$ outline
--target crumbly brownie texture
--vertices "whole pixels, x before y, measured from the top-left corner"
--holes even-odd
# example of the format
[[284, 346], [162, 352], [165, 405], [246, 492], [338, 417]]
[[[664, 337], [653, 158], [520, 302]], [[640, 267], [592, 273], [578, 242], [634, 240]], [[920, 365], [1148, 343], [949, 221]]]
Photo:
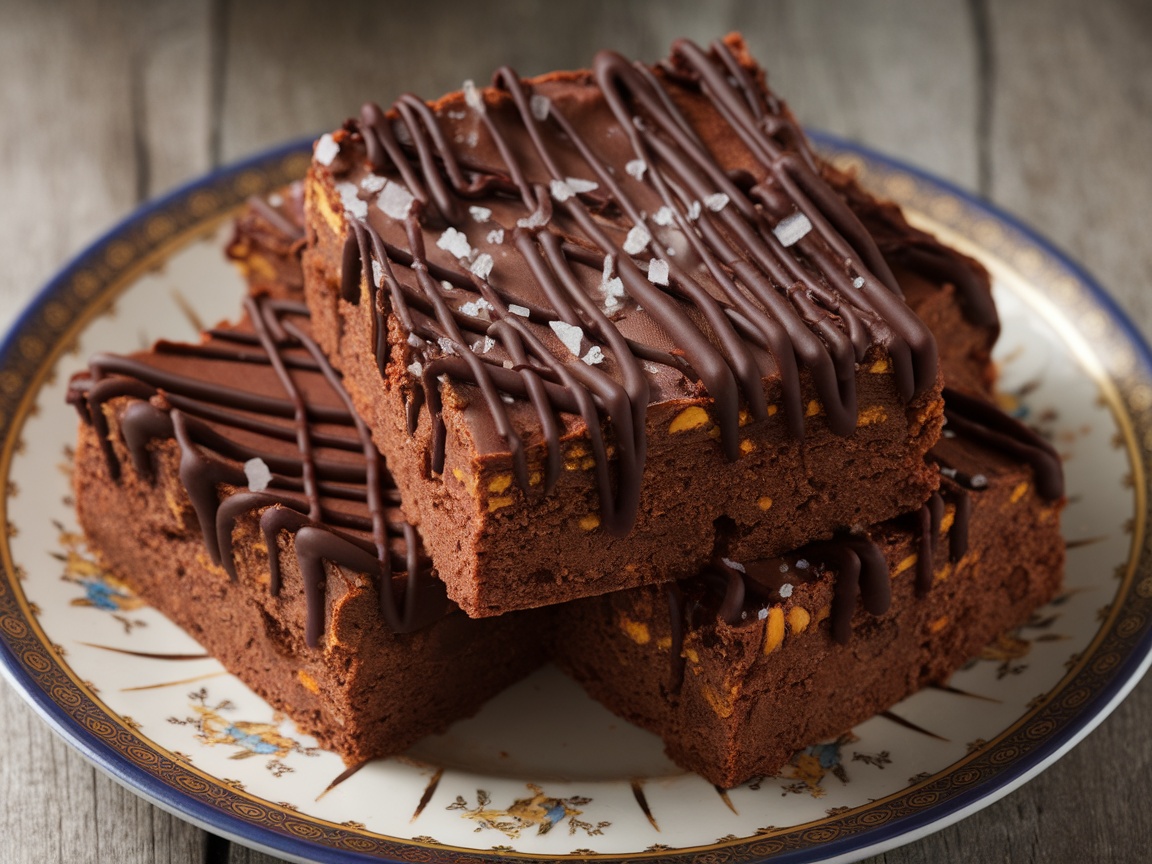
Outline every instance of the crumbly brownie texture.
[[486, 621], [471, 620], [448, 602], [412, 527], [402, 520], [395, 491], [363, 424], [351, 413], [337, 377], [309, 338], [306, 309], [265, 299], [249, 301], [246, 324], [210, 332], [200, 345], [158, 344], [153, 351], [128, 357], [93, 357], [89, 373], [74, 380], [70, 396], [82, 414], [74, 477], [79, 520], [107, 566], [198, 641], [244, 682], [351, 764], [393, 753], [475, 711], [485, 700], [542, 662], [542, 652], [522, 649], [541, 640], [546, 612], [529, 612]]
[[996, 636], [1020, 624], [1059, 590], [1065, 548], [1058, 528], [1063, 486], [1059, 459], [1051, 447], [989, 404], [946, 390], [949, 435], [936, 444], [930, 457], [945, 476], [940, 490], [921, 510], [868, 530], [765, 561], [717, 560], [703, 576], [671, 586], [651, 586], [569, 604], [561, 620], [558, 661], [588, 692], [618, 714], [663, 736], [671, 759], [723, 788], [778, 771], [797, 749], [837, 735], [926, 685], [942, 682]]
[[454, 600], [473, 617], [691, 575], [717, 552], [765, 556], [918, 507], [938, 484], [922, 457], [937, 436], [941, 409], [935, 340], [905, 304], [891, 268], [854, 212], [823, 178], [820, 162], [737, 38], [705, 50], [678, 42], [669, 60], [649, 70], [608, 52], [597, 56], [593, 70], [522, 81], [506, 68], [483, 90], [470, 86], [431, 105], [405, 96], [387, 112], [365, 105], [360, 118], [318, 141], [308, 183], [305, 286], [318, 340], [338, 368], [397, 479], [406, 512], [418, 525]]
[[297, 181], [266, 197], [254, 196], [234, 223], [232, 236], [225, 249], [226, 255], [238, 266], [254, 294], [271, 296], [278, 299], [303, 300], [303, 277], [300, 260], [305, 242], [304, 215], [304, 181]]

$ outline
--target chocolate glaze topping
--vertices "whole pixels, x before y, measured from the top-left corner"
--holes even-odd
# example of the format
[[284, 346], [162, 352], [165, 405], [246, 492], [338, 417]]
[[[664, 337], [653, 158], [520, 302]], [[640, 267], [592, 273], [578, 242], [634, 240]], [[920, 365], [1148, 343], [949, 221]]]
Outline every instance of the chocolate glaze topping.
[[[100, 353], [91, 359], [88, 373], [72, 381], [68, 397], [98, 434], [113, 478], [122, 472], [103, 406], [119, 397], [132, 397], [118, 419], [124, 443], [134, 468], [147, 479], [155, 476], [149, 444], [156, 439], [174, 439], [181, 449], [180, 478], [192, 501], [210, 558], [236, 579], [233, 533], [238, 518], [256, 511], [267, 550], [271, 593], [279, 594], [281, 579], [278, 540], [283, 531], [292, 535], [305, 589], [307, 645], [316, 647], [324, 631], [326, 561], [369, 576], [377, 585], [382, 621], [395, 633], [420, 629], [452, 610], [412, 527], [399, 516], [399, 497], [366, 427], [353, 410], [338, 376], [309, 335], [307, 310], [301, 305], [263, 298], [246, 300], [247, 322], [239, 327], [211, 330], [200, 345], [158, 343], [151, 352], [127, 357]], [[259, 458], [273, 475], [266, 490], [250, 491], [244, 462]]]
[[[398, 346], [387, 345], [386, 318], [394, 314], [410, 338], [402, 353], [413, 377], [409, 399], [410, 430], [426, 406], [433, 420], [432, 470], [443, 471], [445, 435], [440, 396], [441, 376], [478, 389], [477, 404], [511, 455], [518, 484], [528, 494], [527, 446], [544, 443], [544, 493], [560, 475], [560, 439], [571, 431], [588, 435], [597, 466], [602, 525], [615, 535], [625, 534], [635, 521], [645, 457], [647, 407], [654, 402], [708, 398], [727, 458], [738, 457], [740, 414], [765, 422], [770, 399], [779, 399], [790, 434], [804, 436], [802, 380], [812, 381], [832, 431], [847, 436], [857, 426], [856, 367], [873, 349], [890, 355], [899, 394], [907, 401], [936, 384], [937, 349], [930, 332], [908, 309], [883, 254], [845, 200], [824, 181], [821, 164], [784, 105], [729, 41], [704, 48], [677, 41], [669, 59], [653, 70], [606, 51], [596, 56], [592, 71], [523, 81], [509, 68], [499, 69], [489, 90], [471, 88], [431, 106], [407, 94], [386, 112], [371, 103], [334, 138], [341, 150], [327, 162], [349, 226], [342, 264], [342, 297], [355, 304], [366, 291], [374, 319], [377, 360], [383, 375]], [[501, 396], [530, 404], [538, 430], [524, 433]]]

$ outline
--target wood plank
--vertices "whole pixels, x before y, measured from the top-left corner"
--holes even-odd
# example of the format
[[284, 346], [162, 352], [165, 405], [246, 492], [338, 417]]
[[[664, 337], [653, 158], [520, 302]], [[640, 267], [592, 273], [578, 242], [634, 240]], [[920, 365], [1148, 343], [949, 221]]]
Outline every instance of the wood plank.
[[754, 52], [766, 62], [772, 79], [806, 121], [927, 167], [963, 185], [976, 185], [975, 133], [977, 72], [971, 20], [962, 6], [929, 9], [914, 0], [838, 0], [833, 4], [783, 3], [634, 0], [628, 3], [542, 4], [461, 0], [408, 6], [404, 15], [390, 18], [371, 6], [342, 7], [338, 13], [318, 17], [310, 6], [263, 1], [233, 5], [228, 16], [222, 154], [227, 160], [290, 138], [333, 128], [368, 98], [387, 103], [406, 90], [430, 97], [458, 88], [464, 79], [486, 80], [498, 65], [508, 63], [524, 75], [587, 66], [597, 50], [610, 47], [650, 61], [663, 57], [674, 38], [685, 36], [704, 43], [742, 27]]
[[1133, 315], [1146, 334], [1152, 334], [1152, 245], [1148, 241], [1147, 215], [1152, 193], [1149, 149], [1152, 138], [1152, 67], [1147, 49], [1152, 32], [1152, 5], [1121, 0], [1099, 0], [1087, 5], [1070, 0], [1051, 3], [992, 4], [995, 93], [990, 144], [995, 157], [990, 190], [992, 198], [1043, 232], [1093, 272]]

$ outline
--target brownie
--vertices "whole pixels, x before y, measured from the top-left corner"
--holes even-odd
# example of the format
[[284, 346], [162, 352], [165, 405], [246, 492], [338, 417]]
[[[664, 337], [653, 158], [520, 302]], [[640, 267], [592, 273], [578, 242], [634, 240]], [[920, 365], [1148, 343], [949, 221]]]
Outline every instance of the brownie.
[[1052, 447], [987, 402], [946, 390], [947, 433], [928, 457], [944, 477], [939, 491], [918, 511], [871, 528], [766, 560], [717, 559], [700, 576], [669, 586], [651, 586], [568, 604], [561, 619], [557, 660], [593, 696], [622, 717], [662, 735], [671, 759], [723, 788], [778, 771], [796, 750], [838, 735], [928, 684], [942, 682], [998, 635], [1023, 623], [1060, 589], [1065, 549], [1058, 524], [1063, 492], [1060, 461]]
[[407, 516], [418, 526], [453, 599], [471, 616], [484, 616], [691, 575], [717, 553], [765, 557], [921, 506], [939, 482], [922, 458], [938, 435], [941, 408], [936, 342], [909, 309], [883, 252], [845, 200], [824, 178], [824, 167], [737, 37], [706, 50], [679, 41], [667, 61], [647, 69], [609, 52], [597, 56], [593, 69], [521, 81], [510, 69], [499, 69], [488, 89], [470, 85], [429, 105], [406, 95], [385, 112], [374, 105], [317, 143], [306, 190], [305, 288], [317, 339], [337, 368], [397, 479]]
[[82, 413], [74, 476], [79, 521], [106, 566], [192, 636], [250, 687], [351, 764], [394, 753], [476, 710], [486, 699], [543, 662], [543, 652], [525, 648], [543, 640], [548, 612], [527, 612], [479, 622], [466, 616], [448, 600], [414, 529], [402, 519], [391, 479], [329, 365], [309, 336], [306, 309], [265, 297], [247, 301], [248, 319], [236, 326], [211, 330], [199, 345], [158, 343], [152, 351], [129, 356], [96, 355], [88, 372], [73, 380], [69, 396]]
[[305, 243], [304, 212], [304, 181], [296, 181], [266, 197], [252, 196], [233, 224], [232, 234], [224, 252], [238, 267], [254, 293], [282, 299], [303, 300], [303, 276], [300, 259]]

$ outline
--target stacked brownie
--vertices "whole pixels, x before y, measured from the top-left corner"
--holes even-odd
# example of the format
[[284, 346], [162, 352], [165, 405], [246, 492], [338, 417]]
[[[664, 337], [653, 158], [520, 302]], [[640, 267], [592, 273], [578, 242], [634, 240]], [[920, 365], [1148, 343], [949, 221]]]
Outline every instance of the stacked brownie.
[[988, 403], [997, 322], [986, 273], [974, 262], [936, 242], [819, 158], [736, 37], [704, 49], [677, 42], [669, 59], [649, 69], [604, 52], [591, 70], [522, 81], [509, 70], [429, 105], [407, 96], [385, 111], [373, 105], [317, 144], [302, 203], [299, 186], [248, 208], [228, 249], [253, 286], [241, 322], [209, 332], [199, 346], [162, 345], [130, 358], [99, 356], [71, 390], [83, 417], [76, 475], [80, 521], [109, 566], [193, 634], [238, 675], [351, 762], [395, 752], [460, 717], [550, 655], [610, 709], [662, 735], [674, 760], [725, 787], [781, 767], [793, 750], [839, 732], [953, 670], [1055, 593], [1062, 569], [1060, 462], [1050, 446]]

